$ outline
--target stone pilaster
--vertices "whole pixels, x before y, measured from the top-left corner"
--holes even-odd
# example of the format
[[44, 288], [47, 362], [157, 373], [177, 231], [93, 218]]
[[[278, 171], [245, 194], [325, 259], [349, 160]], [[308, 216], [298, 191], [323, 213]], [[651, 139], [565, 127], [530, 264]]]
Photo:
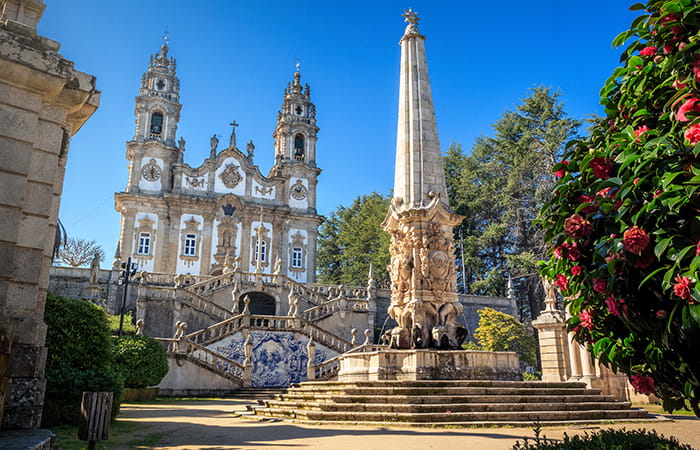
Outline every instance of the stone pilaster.
[[35, 0], [9, 0], [2, 3], [0, 12], [0, 261], [0, 337], [12, 345], [12, 354], [5, 372], [7, 384], [0, 397], [6, 397], [2, 419], [2, 429], [33, 429], [40, 425], [45, 388], [44, 372], [46, 355], [43, 315], [65, 164], [69, 140], [97, 108], [99, 97], [94, 77], [74, 70], [72, 62], [64, 59], [58, 54], [59, 43], [36, 35], [36, 26], [44, 7], [43, 2]]
[[567, 362], [569, 355], [567, 341], [567, 334], [565, 326], [566, 322], [563, 314], [561, 311], [545, 309], [532, 324], [538, 331], [538, 335], [540, 354], [542, 369], [542, 380], [548, 382], [559, 382], [568, 380]]

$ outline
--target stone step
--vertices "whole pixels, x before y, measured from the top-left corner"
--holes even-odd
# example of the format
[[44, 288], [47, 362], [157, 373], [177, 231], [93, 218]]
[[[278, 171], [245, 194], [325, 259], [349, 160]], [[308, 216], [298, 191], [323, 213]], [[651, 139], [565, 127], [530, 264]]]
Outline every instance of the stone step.
[[321, 394], [332, 395], [357, 396], [367, 396], [371, 397], [380, 396], [422, 396], [441, 395], [445, 396], [482, 395], [596, 395], [601, 392], [596, 389], [589, 389], [578, 387], [565, 387], [561, 388], [547, 387], [474, 387], [452, 386], [438, 387], [434, 386], [426, 387], [348, 387], [338, 388], [334, 387], [320, 388], [312, 388], [303, 386], [293, 390], [294, 395], [313, 396]]
[[615, 410], [629, 409], [631, 403], [625, 402], [606, 402], [602, 401], [594, 402], [520, 403], [493, 403], [411, 404], [359, 403], [296, 402], [269, 400], [264, 402], [265, 407], [271, 408], [350, 413], [357, 412], [404, 413], [434, 413], [439, 414], [465, 412], [511, 412], [564, 411]]
[[636, 409], [612, 410], [568, 411], [549, 411], [473, 412], [416, 413], [374, 412], [338, 412], [316, 411], [297, 409], [252, 407], [256, 413], [269, 417], [301, 419], [309, 421], [368, 422], [387, 422], [392, 423], [401, 422], [422, 423], [429, 424], [461, 422], [465, 423], [480, 422], [494, 423], [499, 422], [504, 423], [525, 422], [531, 424], [536, 421], [545, 422], [599, 421], [649, 419], [647, 411]]
[[385, 387], [417, 388], [426, 387], [509, 387], [532, 388], [586, 388], [586, 383], [577, 381], [567, 382], [518, 381], [476, 380], [384, 380], [380, 381], [332, 382], [316, 381], [308, 381], [291, 385], [296, 389], [310, 388], [314, 390], [320, 389], [339, 388]]
[[286, 388], [241, 388], [227, 395], [227, 397], [243, 399], [248, 399], [267, 400], [277, 398], [281, 396], [288, 391]]

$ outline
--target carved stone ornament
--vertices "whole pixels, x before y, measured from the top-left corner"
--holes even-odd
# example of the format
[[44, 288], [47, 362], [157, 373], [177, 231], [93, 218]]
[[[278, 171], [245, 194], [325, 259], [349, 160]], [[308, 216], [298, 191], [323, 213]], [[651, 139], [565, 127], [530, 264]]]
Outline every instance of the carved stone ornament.
[[238, 171], [239, 166], [232, 163], [226, 165], [225, 170], [221, 172], [220, 176], [219, 176], [224, 185], [228, 188], [234, 188], [242, 181], [242, 177]]
[[206, 182], [206, 178], [186, 177], [185, 179], [188, 187], [198, 189], [198, 188], [202, 188], [205, 184]]
[[305, 199], [308, 193], [307, 188], [303, 184], [302, 179], [297, 179], [294, 185], [290, 189], [290, 196], [297, 200], [301, 200]]
[[273, 187], [267, 187], [259, 186], [255, 186], [255, 191], [263, 196], [265, 196], [269, 194], [273, 191]]

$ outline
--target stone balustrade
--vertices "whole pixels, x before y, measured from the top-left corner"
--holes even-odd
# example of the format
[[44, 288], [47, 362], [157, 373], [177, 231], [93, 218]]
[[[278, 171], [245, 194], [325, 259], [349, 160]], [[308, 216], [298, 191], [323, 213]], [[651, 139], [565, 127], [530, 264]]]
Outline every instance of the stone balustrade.
[[195, 360], [199, 363], [216, 372], [220, 372], [241, 380], [243, 379], [244, 370], [244, 366], [236, 362], [193, 342], [186, 339], [177, 339], [155, 338], [166, 347], [169, 356], [180, 355], [185, 355]]

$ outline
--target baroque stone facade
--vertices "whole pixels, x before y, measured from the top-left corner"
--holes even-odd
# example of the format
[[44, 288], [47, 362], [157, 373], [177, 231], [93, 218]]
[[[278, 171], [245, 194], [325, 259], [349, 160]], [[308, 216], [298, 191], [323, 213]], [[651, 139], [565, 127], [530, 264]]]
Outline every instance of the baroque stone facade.
[[251, 140], [245, 146], [245, 154], [237, 145], [237, 122], [233, 120], [228, 146], [219, 150], [219, 137], [215, 134], [210, 140], [210, 156], [197, 168], [183, 162], [186, 143], [182, 136], [177, 140], [177, 128], [181, 106], [179, 102], [180, 82], [176, 75], [176, 60], [168, 55], [168, 47], [165, 41], [159, 52], [151, 56], [149, 66], [142, 78], [139, 95], [136, 99], [136, 129], [133, 139], [128, 142], [126, 156], [129, 161], [129, 178], [126, 190], [115, 195], [116, 210], [121, 213], [120, 255], [123, 261], [130, 256], [141, 271], [215, 276], [235, 269], [283, 274], [300, 283], [315, 282], [316, 240], [317, 230], [323, 218], [316, 213], [316, 183], [320, 170], [316, 165], [316, 110], [310, 98], [310, 87], [302, 85], [298, 70], [285, 90], [274, 133], [275, 164], [266, 177], [254, 163], [255, 146]]
[[45, 7], [41, 0], [0, 0], [0, 262], [0, 387], [0, 418], [3, 429], [32, 429], [40, 426], [45, 388], [44, 370], [46, 360], [44, 312], [46, 293], [56, 233], [57, 218], [70, 139], [98, 107], [100, 94], [95, 88], [95, 78], [74, 69], [73, 62], [66, 60], [58, 53], [59, 43], [36, 34], [36, 27]]

